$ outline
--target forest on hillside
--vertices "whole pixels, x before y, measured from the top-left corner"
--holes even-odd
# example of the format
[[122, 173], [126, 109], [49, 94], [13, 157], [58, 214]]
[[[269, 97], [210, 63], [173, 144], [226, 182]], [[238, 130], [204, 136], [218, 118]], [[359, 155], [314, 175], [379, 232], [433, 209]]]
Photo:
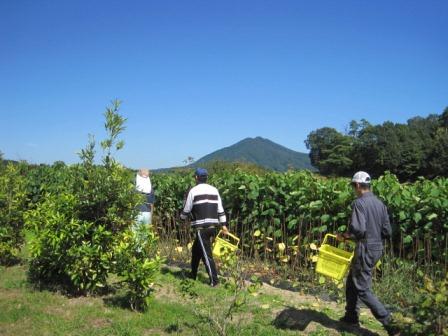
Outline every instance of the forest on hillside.
[[360, 121], [351, 121], [346, 132], [342, 133], [331, 127], [324, 127], [313, 131], [309, 134], [305, 143], [310, 152], [311, 163], [317, 168], [322, 175], [331, 176], [349, 176], [356, 170], [366, 170], [374, 176], [379, 176], [386, 171], [390, 171], [404, 181], [413, 180], [420, 176], [431, 178], [448, 175], [448, 107], [440, 115], [432, 114], [427, 117], [415, 117], [408, 120], [406, 124], [395, 123], [388, 121], [378, 125], [373, 125], [368, 121], [364, 119]]

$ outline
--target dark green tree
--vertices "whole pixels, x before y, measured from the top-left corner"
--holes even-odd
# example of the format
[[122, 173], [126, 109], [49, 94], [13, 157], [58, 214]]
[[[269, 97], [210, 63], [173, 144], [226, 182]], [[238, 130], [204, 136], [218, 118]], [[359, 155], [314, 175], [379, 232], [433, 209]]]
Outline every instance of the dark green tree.
[[368, 127], [361, 132], [355, 146], [358, 157], [356, 161], [356, 168], [368, 171], [375, 176], [381, 175], [386, 170], [390, 171], [402, 178], [407, 179], [415, 176], [420, 170], [425, 157], [419, 135], [406, 125], [389, 122], [385, 122], [384, 124], [375, 126]]
[[325, 127], [311, 132], [305, 142], [310, 152], [311, 163], [324, 175], [338, 175], [342, 176], [351, 174], [354, 170], [365, 170], [377, 177], [386, 171], [390, 171], [398, 176], [402, 180], [412, 180], [420, 176], [430, 177], [447, 175], [447, 150], [448, 108], [440, 115], [430, 115], [426, 117], [416, 117], [408, 120], [406, 124], [393, 123], [388, 121], [380, 125], [371, 125], [367, 120], [351, 121], [344, 135], [333, 128]]
[[312, 165], [318, 168], [323, 175], [346, 175], [351, 173], [353, 163], [351, 157], [352, 145], [352, 141], [351, 137], [342, 134], [333, 128], [324, 127], [312, 132], [309, 134], [305, 143], [310, 152], [310, 158]]
[[361, 121], [352, 120], [349, 124], [347, 132], [348, 135], [356, 139], [357, 138], [358, 138], [361, 132], [365, 129], [372, 126], [366, 119], [361, 119]]
[[440, 125], [440, 116], [434, 114], [427, 117], [428, 118], [417, 117], [410, 119], [407, 124], [409, 128], [410, 132], [415, 133], [414, 136], [418, 144], [417, 146], [423, 158], [419, 163], [419, 168], [415, 175], [418, 176], [433, 176], [428, 158], [430, 157], [436, 144], [435, 139], [437, 131]]
[[434, 144], [430, 158], [430, 169], [434, 176], [448, 176], [448, 112], [448, 107], [446, 107], [443, 113], [439, 117], [439, 127], [436, 132], [434, 139]]
[[448, 128], [448, 107], [446, 107], [444, 111], [440, 117], [440, 120], [439, 118], [442, 127]]

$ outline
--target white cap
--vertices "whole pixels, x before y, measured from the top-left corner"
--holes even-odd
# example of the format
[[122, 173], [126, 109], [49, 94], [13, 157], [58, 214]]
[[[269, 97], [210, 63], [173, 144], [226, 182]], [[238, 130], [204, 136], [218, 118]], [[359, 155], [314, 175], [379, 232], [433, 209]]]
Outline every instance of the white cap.
[[371, 178], [369, 174], [363, 171], [356, 172], [352, 179], [352, 182], [355, 183], [361, 183], [370, 184], [371, 182]]

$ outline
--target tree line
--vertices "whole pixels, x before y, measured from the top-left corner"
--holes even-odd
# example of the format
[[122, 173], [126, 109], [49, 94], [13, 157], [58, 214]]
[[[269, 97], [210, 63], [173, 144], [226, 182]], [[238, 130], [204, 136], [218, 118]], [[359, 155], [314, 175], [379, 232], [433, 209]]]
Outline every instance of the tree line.
[[431, 178], [438, 176], [448, 176], [448, 106], [440, 115], [432, 114], [427, 117], [414, 117], [403, 124], [387, 121], [379, 125], [373, 125], [364, 119], [360, 121], [351, 121], [346, 131], [342, 133], [333, 128], [325, 127], [312, 131], [308, 136], [305, 143], [310, 152], [311, 163], [317, 168], [322, 175], [333, 176], [349, 176], [356, 170], [366, 170], [374, 176], [380, 176], [386, 171], [390, 171], [402, 180], [414, 180], [420, 176]]

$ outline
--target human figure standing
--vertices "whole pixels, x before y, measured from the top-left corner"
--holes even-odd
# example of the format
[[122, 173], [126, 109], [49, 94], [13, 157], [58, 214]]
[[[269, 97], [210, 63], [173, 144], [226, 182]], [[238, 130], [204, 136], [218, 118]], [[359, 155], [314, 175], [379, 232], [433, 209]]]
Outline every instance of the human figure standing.
[[216, 238], [217, 229], [222, 227], [224, 234], [228, 232], [226, 225], [226, 217], [219, 192], [215, 187], [207, 184], [208, 176], [207, 170], [199, 167], [195, 172], [195, 177], [197, 185], [188, 192], [183, 210], [180, 217], [185, 220], [191, 215], [191, 227], [196, 230], [196, 236], [192, 248], [191, 271], [191, 277], [196, 280], [200, 260], [202, 259], [204, 263], [210, 279], [210, 285], [214, 287], [218, 284], [218, 278], [216, 266], [212, 254], [212, 239]]
[[144, 195], [144, 203], [139, 205], [139, 213], [138, 217], [137, 222], [145, 224], [151, 224], [152, 222], [153, 207], [154, 199], [154, 195], [148, 169], [143, 168], [138, 171], [136, 178], [136, 190]]
[[389, 238], [392, 232], [388, 214], [386, 206], [371, 192], [371, 177], [365, 172], [356, 172], [352, 179], [352, 185], [357, 198], [352, 205], [352, 214], [351, 221], [348, 232], [338, 236], [339, 240], [351, 239], [356, 242], [355, 251], [346, 285], [346, 315], [339, 320], [350, 325], [359, 325], [359, 303], [362, 302], [370, 309], [376, 319], [381, 322], [389, 335], [394, 335], [398, 332], [391, 324], [391, 314], [371, 291], [372, 281], [372, 273], [373, 269], [383, 253], [383, 240]]

